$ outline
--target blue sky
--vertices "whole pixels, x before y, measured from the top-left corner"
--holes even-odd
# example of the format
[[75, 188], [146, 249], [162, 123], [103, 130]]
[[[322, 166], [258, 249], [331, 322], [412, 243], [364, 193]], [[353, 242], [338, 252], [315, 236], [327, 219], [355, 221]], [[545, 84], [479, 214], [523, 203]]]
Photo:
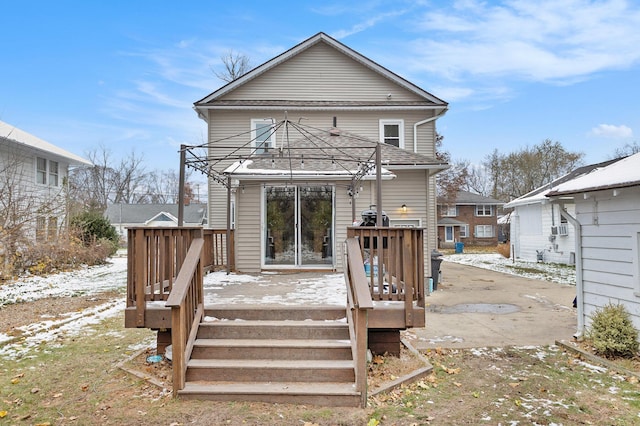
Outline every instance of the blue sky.
[[640, 125], [640, 2], [616, 0], [462, 1], [286, 1], [98, 1], [0, 1], [3, 19], [0, 28], [0, 49], [4, 61], [0, 69], [0, 119], [81, 156], [104, 145], [117, 159], [134, 151], [144, 156], [147, 170], [178, 168], [178, 145], [204, 143], [206, 127], [192, 109], [193, 103], [223, 85], [212, 70], [222, 70], [221, 57], [231, 50], [248, 56], [255, 67], [322, 30], [355, 50], [448, 102], [451, 110], [436, 125], [452, 158], [479, 163], [495, 149], [504, 154], [548, 139], [561, 142], [567, 150], [584, 152], [587, 164], [608, 159], [616, 148], [638, 141]]

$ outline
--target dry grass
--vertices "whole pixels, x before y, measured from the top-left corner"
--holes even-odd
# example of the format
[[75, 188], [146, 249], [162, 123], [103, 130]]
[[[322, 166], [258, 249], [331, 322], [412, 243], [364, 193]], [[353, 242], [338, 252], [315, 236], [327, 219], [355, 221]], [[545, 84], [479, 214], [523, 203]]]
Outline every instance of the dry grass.
[[501, 243], [496, 247], [496, 251], [500, 254], [507, 259], [511, 257], [510, 248], [510, 243], [508, 242], [506, 243]]

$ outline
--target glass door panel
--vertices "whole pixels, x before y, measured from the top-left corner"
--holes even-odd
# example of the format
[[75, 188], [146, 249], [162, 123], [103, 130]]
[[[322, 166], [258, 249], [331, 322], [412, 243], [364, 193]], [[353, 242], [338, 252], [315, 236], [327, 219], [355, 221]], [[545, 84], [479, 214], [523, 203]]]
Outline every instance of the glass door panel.
[[270, 265], [296, 265], [296, 258], [295, 211], [296, 191], [294, 187], [267, 187], [265, 191], [266, 193], [266, 217], [265, 260], [265, 264]]
[[333, 190], [331, 186], [315, 186], [311, 187], [301, 186], [299, 190], [300, 233], [299, 237], [300, 245], [300, 265], [333, 265]]

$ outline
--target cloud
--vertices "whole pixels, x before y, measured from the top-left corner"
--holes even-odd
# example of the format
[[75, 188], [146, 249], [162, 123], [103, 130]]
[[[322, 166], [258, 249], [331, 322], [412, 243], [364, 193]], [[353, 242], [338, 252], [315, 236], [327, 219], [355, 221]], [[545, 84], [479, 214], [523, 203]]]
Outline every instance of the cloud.
[[600, 124], [592, 129], [589, 133], [590, 136], [600, 137], [612, 139], [627, 139], [633, 137], [633, 133], [632, 129], [625, 125], [619, 125], [619, 126], [607, 124]]
[[413, 40], [411, 47], [418, 56], [424, 70], [451, 79], [458, 79], [471, 76], [478, 77], [511, 78], [530, 81], [554, 82], [573, 81], [606, 70], [627, 68], [640, 62], [640, 31], [640, 8], [637, 4], [620, 0], [597, 1], [587, 0], [545, 0], [537, 2], [518, 0], [490, 3], [471, 0], [454, 2], [453, 7], [430, 10], [420, 14], [415, 23], [419, 32], [426, 35]]

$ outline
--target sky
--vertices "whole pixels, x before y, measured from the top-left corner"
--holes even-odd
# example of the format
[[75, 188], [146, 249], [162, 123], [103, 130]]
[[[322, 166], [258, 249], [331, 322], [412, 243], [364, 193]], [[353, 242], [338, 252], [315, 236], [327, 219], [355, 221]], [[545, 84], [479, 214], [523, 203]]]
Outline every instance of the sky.
[[178, 169], [180, 144], [198, 145], [206, 141], [206, 127], [193, 110], [193, 103], [225, 84], [215, 74], [223, 70], [222, 57], [232, 51], [247, 56], [256, 67], [319, 32], [325, 32], [356, 51], [449, 103], [449, 111], [436, 124], [453, 159], [479, 164], [494, 150], [505, 154], [535, 145], [546, 139], [559, 142], [569, 151], [585, 153], [585, 164], [611, 159], [616, 149], [638, 141], [640, 123], [640, 0], [599, 0], [479, 1], [473, 0], [345, 1], [171, 1], [153, 0], [67, 1], [1, 1], [0, 50], [5, 60], [0, 68], [0, 120], [81, 156], [106, 147], [115, 160], [134, 154], [142, 156], [147, 170]]

